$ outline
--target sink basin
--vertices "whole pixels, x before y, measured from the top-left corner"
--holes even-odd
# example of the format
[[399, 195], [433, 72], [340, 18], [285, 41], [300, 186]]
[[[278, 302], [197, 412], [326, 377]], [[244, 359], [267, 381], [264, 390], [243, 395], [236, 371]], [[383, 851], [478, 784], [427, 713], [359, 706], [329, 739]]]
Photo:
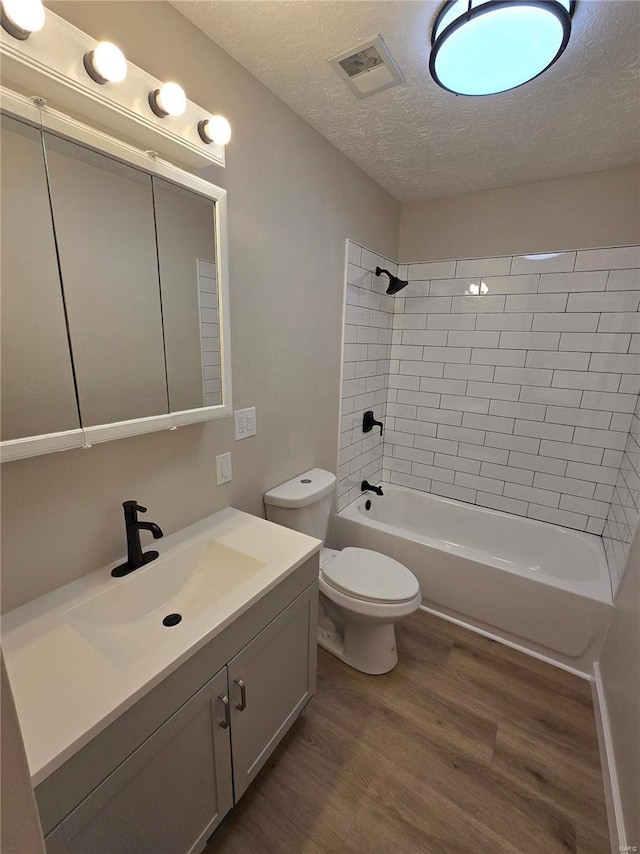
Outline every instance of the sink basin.
[[[163, 556], [120, 580], [100, 594], [65, 612], [64, 619], [103, 655], [117, 665], [126, 665], [168, 639], [169, 634], [175, 633], [250, 580], [266, 566], [264, 562], [207, 537]], [[167, 627], [162, 620], [170, 614], [180, 614], [181, 620]]]

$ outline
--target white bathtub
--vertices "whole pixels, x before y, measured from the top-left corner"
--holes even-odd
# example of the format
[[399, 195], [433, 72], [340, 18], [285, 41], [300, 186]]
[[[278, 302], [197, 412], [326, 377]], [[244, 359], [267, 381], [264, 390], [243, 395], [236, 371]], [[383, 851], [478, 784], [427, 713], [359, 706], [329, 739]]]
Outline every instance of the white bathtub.
[[342, 510], [335, 518], [334, 536], [338, 547], [357, 546], [383, 552], [405, 564], [419, 579], [425, 607], [457, 620], [585, 675], [591, 675], [593, 661], [597, 660], [611, 612], [611, 587], [603, 547], [599, 537], [397, 486], [383, 484], [384, 496], [367, 493]]

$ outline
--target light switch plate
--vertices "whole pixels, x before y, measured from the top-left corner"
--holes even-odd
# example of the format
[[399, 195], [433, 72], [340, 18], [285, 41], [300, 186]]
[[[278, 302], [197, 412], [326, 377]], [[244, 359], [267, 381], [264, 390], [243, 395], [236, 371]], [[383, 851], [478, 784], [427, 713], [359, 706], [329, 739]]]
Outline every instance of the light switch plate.
[[232, 481], [232, 465], [231, 456], [230, 452], [216, 456], [216, 476], [217, 486]]
[[234, 411], [235, 433], [235, 439], [240, 440], [256, 434], [256, 411], [255, 407]]

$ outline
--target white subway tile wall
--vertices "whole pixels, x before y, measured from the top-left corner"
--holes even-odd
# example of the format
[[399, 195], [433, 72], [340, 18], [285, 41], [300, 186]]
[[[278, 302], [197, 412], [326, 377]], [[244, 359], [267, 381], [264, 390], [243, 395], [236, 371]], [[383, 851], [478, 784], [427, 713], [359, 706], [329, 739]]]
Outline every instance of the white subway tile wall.
[[198, 259], [197, 264], [199, 295], [202, 362], [203, 380], [203, 406], [221, 405], [222, 401], [220, 343], [216, 263], [207, 260]]
[[621, 579], [631, 542], [640, 514], [640, 402], [632, 418], [630, 430], [614, 487], [608, 492], [604, 486], [596, 497], [604, 501], [611, 501], [604, 529], [603, 539], [614, 590]]
[[385, 294], [388, 283], [387, 277], [374, 275], [377, 266], [390, 270], [392, 274], [397, 274], [397, 264], [348, 240], [345, 317], [342, 374], [341, 409], [337, 501], [340, 510], [359, 495], [361, 482], [366, 479], [375, 485], [382, 477], [383, 438], [377, 427], [366, 435], [362, 429], [364, 411], [373, 410], [376, 420], [386, 422], [389, 369], [394, 301], [392, 297]]
[[[640, 318], [640, 258], [636, 247], [523, 257], [478, 259], [436, 264], [407, 264], [403, 268], [411, 285], [395, 299], [387, 419], [388, 436], [384, 444], [383, 479], [476, 503], [602, 535], [609, 508], [608, 501], [595, 495], [598, 488], [610, 484], [614, 467], [605, 464], [605, 453], [624, 450], [629, 432], [626, 417], [636, 409], [640, 357], [633, 351]], [[411, 463], [398, 469], [396, 459]], [[434, 270], [439, 278], [425, 279]]]
[[[347, 290], [339, 500], [339, 509], [359, 494], [359, 481], [380, 479], [601, 535], [607, 520], [610, 555], [634, 528], [629, 521], [630, 500], [637, 510], [637, 462], [637, 439], [628, 436], [640, 389], [640, 247], [400, 265], [399, 274], [411, 283], [395, 297], [382, 297], [386, 284], [371, 274], [377, 265], [396, 271], [392, 262], [350, 242]], [[361, 415], [369, 407], [385, 419], [384, 441], [361, 433]], [[612, 518], [611, 496], [616, 496], [617, 517]], [[365, 375], [375, 379], [375, 386], [361, 383]], [[630, 488], [631, 471], [636, 472], [635, 492]]]

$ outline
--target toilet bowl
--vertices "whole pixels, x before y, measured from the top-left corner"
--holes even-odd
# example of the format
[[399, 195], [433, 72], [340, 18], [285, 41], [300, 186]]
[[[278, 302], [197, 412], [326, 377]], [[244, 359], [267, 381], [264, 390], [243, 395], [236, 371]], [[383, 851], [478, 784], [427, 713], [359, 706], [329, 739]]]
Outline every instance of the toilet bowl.
[[356, 669], [369, 674], [381, 674], [392, 670], [398, 662], [394, 625], [396, 621], [414, 612], [421, 603], [421, 595], [417, 579], [405, 566], [380, 553], [360, 548], [346, 548], [340, 552], [324, 549], [321, 554], [320, 589], [320, 604], [318, 642], [321, 646]]
[[[353, 668], [369, 674], [381, 674], [392, 670], [398, 662], [394, 625], [396, 621], [414, 612], [422, 602], [418, 580], [406, 567], [385, 555], [371, 550], [349, 547], [339, 551], [323, 548], [320, 555], [318, 644]], [[313, 469], [267, 492], [264, 497], [267, 519], [324, 540], [327, 532], [335, 486], [335, 476], [320, 469]]]

